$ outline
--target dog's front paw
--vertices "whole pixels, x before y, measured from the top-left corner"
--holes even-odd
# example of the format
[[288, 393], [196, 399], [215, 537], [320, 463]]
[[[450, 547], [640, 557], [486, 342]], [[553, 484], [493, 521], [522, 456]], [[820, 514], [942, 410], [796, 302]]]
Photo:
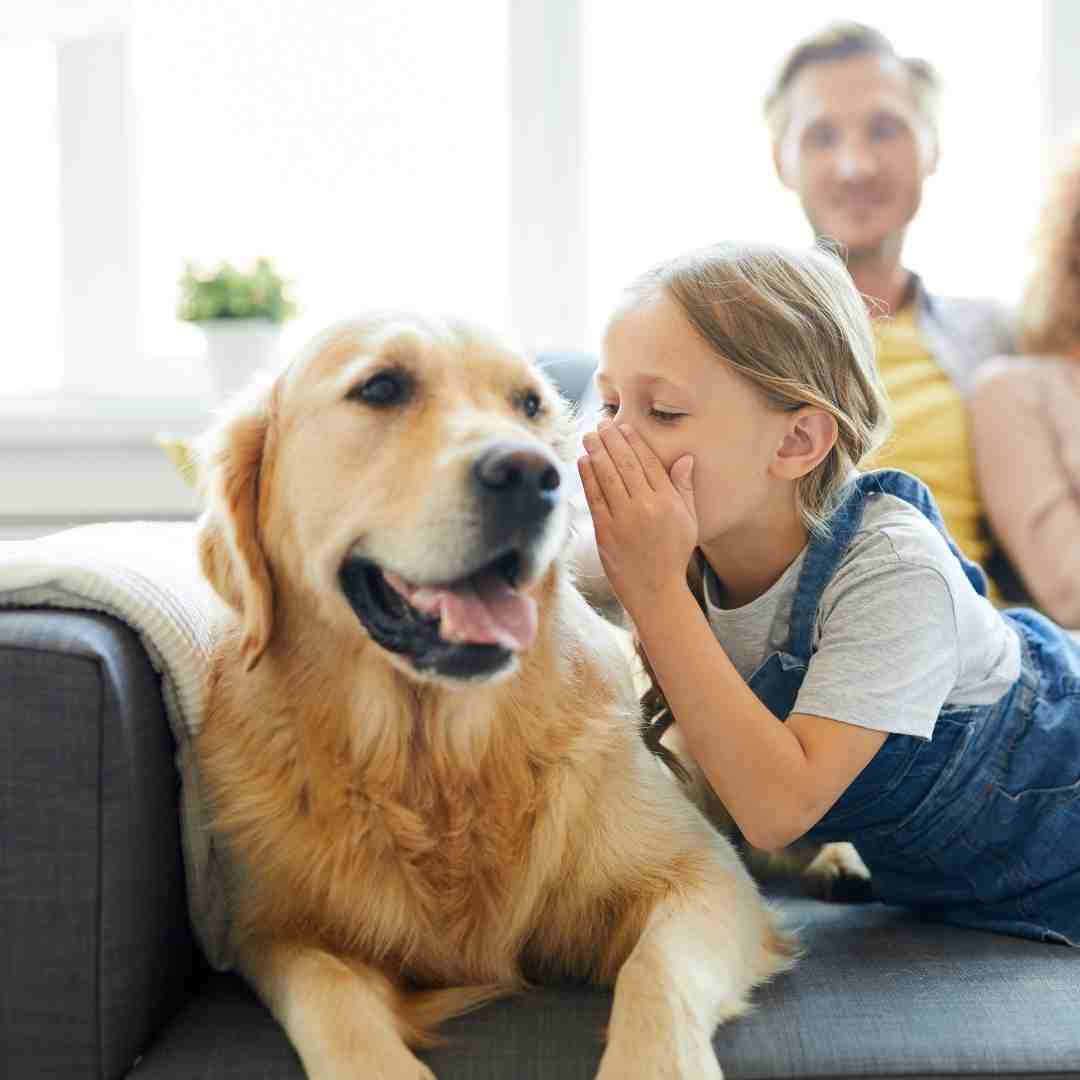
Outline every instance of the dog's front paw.
[[[414, 1059], [407, 1064], [407, 1069], [411, 1069], [414, 1071], [408, 1071], [392, 1073], [386, 1073], [387, 1077], [393, 1076], [402, 1077], [406, 1080], [437, 1080], [435, 1075], [426, 1065]], [[364, 1073], [365, 1077], [371, 1074]]]
[[326, 1047], [314, 1052], [309, 1048], [300, 1054], [307, 1080], [436, 1080], [435, 1074], [411, 1052], [405, 1044], [382, 1040], [378, 1036], [365, 1038], [366, 1033], [356, 1031], [350, 1045], [340, 1044], [332, 1050]]
[[424, 1064], [410, 1055], [409, 1060], [394, 1067], [394, 1070], [383, 1073], [375, 1074], [365, 1071], [361, 1074], [366, 1078], [375, 1075], [381, 1076], [385, 1075], [388, 1080], [392, 1077], [399, 1077], [405, 1080], [437, 1080], [434, 1072]]
[[309, 1080], [436, 1080], [434, 1072], [407, 1051], [400, 1054], [371, 1056], [367, 1054], [348, 1063], [341, 1062], [320, 1066], [306, 1065], [305, 1072]]
[[653, 1032], [653, 1038], [646, 1037], [632, 1045], [610, 1043], [602, 1059], [596, 1080], [723, 1080], [723, 1075], [710, 1040], [693, 1040], [693, 1044], [668, 1042]]
[[874, 899], [871, 874], [853, 846], [845, 842], [825, 844], [802, 874], [802, 886], [805, 893], [814, 898], [838, 903], [868, 902]]

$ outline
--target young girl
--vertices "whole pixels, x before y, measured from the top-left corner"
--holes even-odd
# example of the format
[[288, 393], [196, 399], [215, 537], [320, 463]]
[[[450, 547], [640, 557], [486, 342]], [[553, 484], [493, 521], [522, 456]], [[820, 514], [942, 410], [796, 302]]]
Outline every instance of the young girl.
[[1021, 343], [1025, 356], [998, 360], [980, 370], [972, 402], [974, 449], [978, 477], [990, 523], [1035, 602], [1047, 615], [1065, 626], [1080, 627], [1080, 143], [1076, 141], [1054, 179], [1041, 214], [1036, 246], [1037, 259], [1024, 302]]
[[1000, 613], [987, 601], [985, 575], [951, 543], [927, 488], [905, 473], [855, 471], [885, 435], [886, 417], [865, 307], [840, 262], [823, 251], [796, 253], [768, 247], [718, 246], [679, 257], [637, 280], [609, 323], [596, 379], [606, 419], [585, 440], [579, 468], [604, 572], [633, 622], [655, 683], [691, 755], [751, 845], [772, 850], [798, 839], [852, 841], [870, 869], [877, 898], [910, 906], [937, 920], [1080, 945], [1080, 646], [1049, 620], [1023, 608]]

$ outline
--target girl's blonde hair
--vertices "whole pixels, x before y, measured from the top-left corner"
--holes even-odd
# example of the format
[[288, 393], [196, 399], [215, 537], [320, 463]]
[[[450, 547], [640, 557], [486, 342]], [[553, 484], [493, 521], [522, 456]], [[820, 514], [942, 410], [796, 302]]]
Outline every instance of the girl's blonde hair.
[[1080, 138], [1064, 151], [1060, 166], [1054, 175], [1041, 210], [1035, 242], [1036, 266], [1029, 280], [1024, 299], [1021, 332], [1021, 345], [1026, 353], [1070, 353], [1080, 347]]
[[[717, 357], [755, 386], [772, 407], [790, 412], [809, 405], [826, 411], [837, 421], [837, 442], [819, 465], [796, 483], [796, 504], [810, 534], [827, 535], [829, 521], [852, 469], [875, 452], [885, 439], [889, 425], [885, 395], [875, 364], [875, 341], [866, 307], [843, 263], [834, 253], [821, 247], [799, 251], [776, 246], [723, 243], [692, 251], [651, 269], [630, 285], [612, 319], [661, 295], [671, 296]], [[657, 740], [671, 721], [666, 702], [639, 643], [638, 652], [653, 685], [644, 698], [647, 743], [666, 758]], [[704, 611], [703, 558], [698, 550], [687, 569], [688, 583]], [[649, 720], [666, 711], [669, 721], [649, 727]]]
[[880, 446], [888, 431], [888, 415], [884, 392], [876, 367], [874, 337], [866, 307], [839, 257], [822, 247], [799, 251], [776, 246], [724, 243], [692, 251], [654, 267], [630, 285], [613, 317], [665, 293], [676, 301], [690, 323], [722, 361], [753, 384], [773, 407], [790, 412], [809, 405], [830, 413], [838, 425], [837, 443], [818, 467], [797, 482], [796, 497], [799, 512], [810, 533], [825, 534], [837, 497], [850, 471]]

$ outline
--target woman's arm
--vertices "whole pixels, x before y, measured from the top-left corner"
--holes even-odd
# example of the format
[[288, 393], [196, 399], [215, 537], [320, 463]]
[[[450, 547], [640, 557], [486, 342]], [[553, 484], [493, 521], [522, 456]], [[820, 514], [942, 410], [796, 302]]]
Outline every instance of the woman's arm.
[[648, 610], [635, 624], [689, 751], [750, 844], [768, 850], [787, 846], [816, 824], [875, 755], [887, 733], [816, 716], [795, 713], [782, 723], [759, 700], [734, 667], [687, 587]]
[[973, 436], [978, 479], [992, 529], [1041, 609], [1058, 622], [1069, 627], [1080, 627], [1080, 368], [1061, 367], [1052, 360], [1027, 359], [992, 361], [979, 375], [972, 402]]

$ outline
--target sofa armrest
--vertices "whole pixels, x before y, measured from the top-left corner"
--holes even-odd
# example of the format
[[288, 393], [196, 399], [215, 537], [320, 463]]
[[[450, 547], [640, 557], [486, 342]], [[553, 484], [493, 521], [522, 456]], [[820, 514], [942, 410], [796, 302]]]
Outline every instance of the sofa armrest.
[[178, 776], [157, 677], [135, 634], [121, 622], [104, 615], [71, 611], [0, 609], [0, 940], [0, 1076], [114, 1079], [127, 1074], [134, 1060], [186, 994], [202, 965], [188, 922], [178, 817]]

